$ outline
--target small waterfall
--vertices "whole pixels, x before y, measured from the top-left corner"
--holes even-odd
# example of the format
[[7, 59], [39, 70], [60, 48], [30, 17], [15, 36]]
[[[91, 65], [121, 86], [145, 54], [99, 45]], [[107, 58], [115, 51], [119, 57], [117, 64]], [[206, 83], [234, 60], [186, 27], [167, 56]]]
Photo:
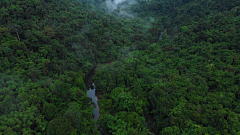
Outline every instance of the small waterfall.
[[159, 37], [158, 43], [162, 38], [162, 36], [166, 30], [166, 29], [163, 31], [162, 31]]

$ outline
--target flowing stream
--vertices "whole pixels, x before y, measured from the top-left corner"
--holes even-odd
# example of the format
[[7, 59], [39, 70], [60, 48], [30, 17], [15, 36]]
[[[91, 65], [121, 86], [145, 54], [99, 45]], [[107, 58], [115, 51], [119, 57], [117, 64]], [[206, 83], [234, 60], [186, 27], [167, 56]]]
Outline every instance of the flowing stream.
[[92, 80], [93, 75], [94, 77], [95, 72], [96, 66], [95, 66], [86, 77], [85, 80], [85, 84], [89, 90], [87, 92], [87, 96], [90, 98], [92, 98], [92, 102], [94, 103], [93, 108], [94, 106], [93, 116], [94, 114], [94, 120], [97, 121], [100, 115], [99, 110], [98, 100], [98, 96], [95, 96], [100, 94], [101, 93], [97, 94], [96, 88], [95, 90], [95, 85]]
[[92, 83], [93, 87], [91, 88], [90, 86], [90, 88], [87, 92], [87, 96], [91, 98], [92, 98], [92, 102], [95, 104], [94, 107], [94, 111], [93, 112], [94, 116], [94, 120], [97, 121], [100, 115], [99, 111], [98, 100], [98, 99], [95, 92], [96, 91], [94, 83]]

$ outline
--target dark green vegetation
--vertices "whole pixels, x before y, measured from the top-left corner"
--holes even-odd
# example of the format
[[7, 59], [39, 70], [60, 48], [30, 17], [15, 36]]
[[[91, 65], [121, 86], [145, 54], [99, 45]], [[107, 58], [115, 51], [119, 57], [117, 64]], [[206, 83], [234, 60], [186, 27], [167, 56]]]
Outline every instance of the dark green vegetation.
[[[213, 135], [218, 134], [240, 134], [240, 124], [239, 120], [240, 116], [240, 59], [240, 12], [239, 3], [233, 1], [212, 3], [207, 7], [204, 2], [179, 3], [175, 8], [170, 3], [151, 1], [152, 2], [141, 3], [142, 7], [137, 5], [135, 10], [139, 12], [144, 17], [150, 14], [155, 15], [156, 19], [162, 21], [163, 26], [167, 29], [163, 39], [158, 43], [154, 43], [141, 50], [135, 50], [129, 53], [125, 59], [120, 61], [116, 61], [106, 65], [99, 65], [95, 78], [97, 88], [101, 90], [103, 94], [99, 101], [101, 117], [99, 121], [108, 133], [118, 133], [124, 130], [126, 134], [146, 134], [145, 126], [142, 117], [145, 117], [152, 132], [165, 135], [181, 134], [194, 135], [209, 134]], [[118, 122], [120, 127], [115, 128]]]
[[[145, 135], [154, 133], [166, 135], [181, 134], [192, 135], [209, 134], [240, 134], [240, 53], [240, 2], [235, 0], [224, 1], [220, 0], [204, 1], [178, 0], [172, 1], [140, 1], [129, 8], [143, 19], [135, 18], [118, 17], [118, 12], [113, 12], [116, 16], [107, 14], [102, 11], [95, 11], [88, 4], [72, 0], [1, 0], [0, 5], [0, 118], [0, 134], [7, 135], [17, 135], [44, 134], [55, 135], [100, 134], [95, 123], [100, 123], [103, 134], [128, 135], [136, 134]], [[94, 77], [96, 88], [102, 92], [99, 102], [101, 116], [98, 122], [93, 121], [91, 99], [87, 98], [84, 78], [97, 63], [99, 63]], [[163, 39], [158, 42], [159, 34], [166, 29]], [[105, 1], [97, 1], [96, 3], [101, 3]]]

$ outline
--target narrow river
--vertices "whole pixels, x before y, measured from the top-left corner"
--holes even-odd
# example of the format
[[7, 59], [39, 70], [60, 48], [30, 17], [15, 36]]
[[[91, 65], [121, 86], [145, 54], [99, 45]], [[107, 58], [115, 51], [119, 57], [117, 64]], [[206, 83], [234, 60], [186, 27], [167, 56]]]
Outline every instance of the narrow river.
[[92, 78], [94, 76], [96, 68], [96, 66], [95, 66], [86, 77], [85, 79], [85, 83], [86, 87], [90, 90], [87, 91], [87, 96], [90, 98], [92, 98], [92, 102], [94, 103], [93, 108], [94, 106], [94, 110], [93, 112], [94, 116], [94, 120], [97, 121], [100, 115], [99, 111], [98, 98], [96, 95], [97, 95], [96, 92], [97, 92], [95, 88], [95, 84], [93, 83]]
[[87, 92], [87, 96], [91, 98], [92, 98], [92, 102], [95, 104], [94, 107], [94, 111], [93, 112], [94, 116], [94, 120], [97, 121], [100, 115], [99, 111], [98, 100], [98, 99], [95, 92], [96, 92], [95, 86], [93, 82], [92, 87], [93, 85], [92, 89], [90, 86], [90, 88]]

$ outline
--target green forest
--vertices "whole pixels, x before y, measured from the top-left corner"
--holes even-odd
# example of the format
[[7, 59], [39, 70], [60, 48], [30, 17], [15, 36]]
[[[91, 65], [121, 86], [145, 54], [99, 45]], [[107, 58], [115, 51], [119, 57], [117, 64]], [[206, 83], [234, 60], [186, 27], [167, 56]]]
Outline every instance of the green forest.
[[[0, 135], [148, 135], [240, 135], [240, 0], [234, 0], [0, 0]], [[94, 104], [87, 94], [89, 87], [86, 83], [89, 74], [95, 69], [92, 79], [99, 94], [98, 101], [101, 115], [98, 120], [94, 120]]]

